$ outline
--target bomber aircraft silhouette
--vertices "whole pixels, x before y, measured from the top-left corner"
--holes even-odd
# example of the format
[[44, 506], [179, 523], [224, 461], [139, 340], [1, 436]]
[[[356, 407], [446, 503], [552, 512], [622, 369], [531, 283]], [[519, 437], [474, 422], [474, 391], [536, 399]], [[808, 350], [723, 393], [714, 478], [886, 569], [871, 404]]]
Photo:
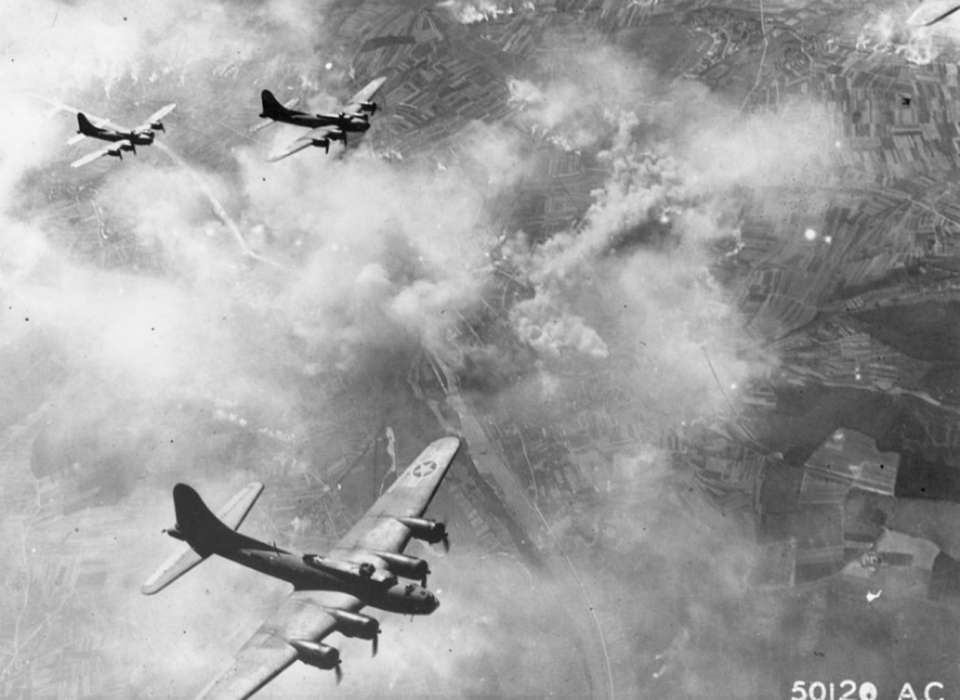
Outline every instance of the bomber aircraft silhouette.
[[907, 19], [907, 24], [913, 26], [928, 27], [941, 22], [947, 19], [960, 10], [960, 4], [955, 3], [947, 4], [935, 1], [922, 3], [920, 7]]
[[361, 134], [370, 128], [369, 117], [377, 112], [378, 104], [371, 99], [385, 82], [386, 77], [380, 77], [373, 80], [352, 97], [348, 104], [340, 108], [336, 113], [314, 114], [291, 109], [278, 101], [269, 90], [263, 90], [261, 94], [262, 110], [259, 116], [264, 119], [309, 128], [309, 132], [298, 138], [283, 151], [270, 157], [274, 161], [282, 159], [311, 146], [322, 147], [328, 154], [331, 141], [342, 141], [346, 148], [348, 132]]
[[[173, 490], [176, 524], [164, 532], [185, 543], [141, 588], [148, 595], [158, 592], [213, 553], [292, 584], [295, 589], [272, 617], [265, 621], [240, 650], [230, 666], [206, 687], [199, 697], [223, 699], [248, 698], [297, 660], [322, 669], [334, 669], [338, 683], [341, 676], [339, 651], [321, 641], [336, 630], [345, 636], [371, 640], [375, 655], [380, 628], [378, 620], [358, 612], [364, 605], [407, 615], [430, 614], [440, 605], [435, 595], [426, 588], [429, 567], [425, 560], [401, 553], [411, 537], [449, 547], [445, 523], [421, 518], [460, 447], [459, 437], [445, 437], [430, 443], [360, 520], [326, 555], [295, 553], [241, 534], [236, 531], [264, 487], [255, 481], [239, 493], [215, 516], [191, 487], [178, 483]], [[398, 577], [419, 581], [401, 583]]]
[[145, 146], [153, 143], [156, 131], [166, 131], [161, 120], [175, 109], [176, 103], [171, 103], [156, 111], [141, 124], [131, 129], [115, 125], [103, 119], [95, 118], [98, 124], [94, 124], [83, 112], [77, 112], [78, 130], [76, 135], [67, 141], [68, 144], [74, 144], [88, 137], [110, 142], [110, 144], [71, 163], [71, 167], [79, 167], [89, 163], [103, 156], [114, 156], [122, 159], [123, 150], [136, 153], [136, 146]]

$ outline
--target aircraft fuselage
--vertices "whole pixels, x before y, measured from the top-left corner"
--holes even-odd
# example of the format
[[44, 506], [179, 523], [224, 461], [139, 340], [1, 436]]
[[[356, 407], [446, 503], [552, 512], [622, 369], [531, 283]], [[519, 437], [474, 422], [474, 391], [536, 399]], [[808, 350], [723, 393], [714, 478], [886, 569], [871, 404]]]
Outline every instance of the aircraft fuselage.
[[386, 581], [368, 578], [358, 574], [317, 566], [309, 563], [314, 555], [305, 555], [285, 550], [239, 534], [236, 543], [231, 546], [215, 548], [214, 553], [265, 574], [289, 582], [298, 590], [334, 590], [356, 596], [366, 605], [401, 614], [430, 614], [440, 604], [434, 594], [424, 587], [411, 582], [403, 583], [397, 582], [395, 577]]
[[109, 129], [98, 129], [94, 131], [83, 132], [86, 136], [97, 139], [112, 142], [127, 140], [137, 146], [152, 145], [155, 136], [152, 131], [134, 132], [125, 133]]
[[354, 115], [346, 115], [342, 117], [338, 114], [316, 114], [312, 115], [300, 112], [295, 113], [272, 116], [273, 120], [308, 128], [315, 128], [327, 126], [335, 126], [346, 132], [366, 132], [370, 127], [369, 122], [361, 117]]

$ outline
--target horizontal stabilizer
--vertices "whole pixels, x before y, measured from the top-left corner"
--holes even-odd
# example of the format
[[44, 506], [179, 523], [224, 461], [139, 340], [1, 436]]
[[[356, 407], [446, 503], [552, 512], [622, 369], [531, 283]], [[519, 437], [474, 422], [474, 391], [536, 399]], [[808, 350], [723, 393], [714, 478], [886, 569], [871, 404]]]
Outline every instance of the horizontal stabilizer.
[[156, 572], [142, 585], [141, 590], [145, 595], [151, 595], [158, 592], [201, 562], [207, 557], [196, 553], [187, 543], [178, 547], [176, 552], [158, 568]]
[[264, 489], [264, 485], [259, 482], [251, 482], [222, 507], [217, 516], [224, 524], [234, 530], [239, 527]]
[[[148, 596], [157, 593], [205, 559], [207, 555], [198, 554], [189, 544], [184, 543], [157, 570], [141, 587], [141, 591]], [[262, 492], [265, 485], [259, 482], [251, 482], [220, 509], [216, 517], [231, 530], [236, 530], [243, 521]]]

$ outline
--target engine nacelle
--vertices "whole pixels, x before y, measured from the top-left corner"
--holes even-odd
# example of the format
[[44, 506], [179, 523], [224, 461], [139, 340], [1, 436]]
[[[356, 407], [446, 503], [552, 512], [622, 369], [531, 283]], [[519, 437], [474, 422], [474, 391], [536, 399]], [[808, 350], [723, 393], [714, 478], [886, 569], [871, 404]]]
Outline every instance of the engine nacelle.
[[444, 523], [429, 519], [406, 517], [396, 517], [395, 519], [409, 528], [413, 537], [430, 543], [435, 543], [446, 540], [447, 536], [446, 528]]
[[120, 150], [129, 151], [136, 153], [136, 148], [135, 144], [131, 143], [125, 143], [120, 146]]
[[161, 131], [165, 132], [164, 124], [160, 121], [156, 121], [151, 123], [149, 127], [152, 130], [157, 131]]
[[409, 579], [424, 580], [430, 573], [428, 562], [422, 559], [407, 555], [387, 552], [375, 551], [372, 553], [385, 562], [392, 573]]
[[362, 111], [366, 113], [373, 114], [377, 111], [378, 107], [377, 103], [371, 101], [369, 102], [361, 102], [359, 106]]
[[340, 662], [340, 656], [339, 652], [336, 648], [320, 643], [314, 642], [307, 640], [290, 640], [289, 644], [295, 648], [298, 654], [298, 657], [301, 662], [323, 669], [332, 669], [338, 666]]
[[325, 608], [326, 612], [337, 620], [337, 630], [348, 637], [370, 640], [376, 638], [380, 631], [379, 621], [366, 615], [330, 608]]
[[313, 139], [311, 142], [314, 147], [320, 147], [324, 148], [325, 152], [329, 153], [330, 144], [330, 140], [327, 138], [322, 138], [320, 139]]
[[117, 157], [122, 160], [123, 159], [122, 150], [121, 148], [114, 148], [116, 149], [111, 149], [107, 151], [107, 155], [110, 156]]

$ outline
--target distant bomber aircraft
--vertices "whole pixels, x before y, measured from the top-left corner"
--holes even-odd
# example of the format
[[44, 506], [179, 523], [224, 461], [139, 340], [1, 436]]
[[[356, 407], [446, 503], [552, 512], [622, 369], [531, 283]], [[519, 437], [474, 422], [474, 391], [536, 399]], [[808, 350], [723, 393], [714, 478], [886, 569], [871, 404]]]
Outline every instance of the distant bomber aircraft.
[[103, 156], [114, 156], [122, 159], [123, 150], [136, 153], [136, 146], [145, 146], [153, 143], [156, 131], [166, 131], [160, 120], [173, 111], [176, 105], [172, 103], [163, 107], [147, 118], [145, 122], [131, 129], [114, 125], [103, 119], [95, 118], [101, 125], [95, 124], [82, 112], [77, 113], [78, 128], [77, 135], [68, 140], [67, 144], [75, 144], [87, 136], [112, 143], [71, 163], [71, 167], [79, 167], [89, 163]]
[[[178, 483], [173, 490], [176, 524], [164, 532], [187, 543], [146, 581], [141, 590], [148, 595], [158, 592], [213, 553], [292, 584], [295, 589], [270, 619], [264, 622], [238, 653], [231, 665], [201, 692], [201, 698], [233, 699], [250, 697], [296, 660], [324, 669], [334, 669], [338, 683], [341, 676], [339, 651], [321, 641], [336, 630], [345, 636], [371, 640], [375, 656], [380, 628], [378, 620], [357, 612], [364, 606], [410, 615], [433, 613], [440, 603], [425, 586], [429, 568], [425, 560], [401, 553], [411, 537], [449, 547], [444, 523], [421, 518], [460, 447], [460, 439], [446, 436], [431, 443], [327, 555], [295, 553], [235, 532], [264, 488], [254, 481], [239, 493], [215, 517], [191, 487]], [[420, 581], [400, 583], [398, 577]]]
[[262, 109], [260, 118], [312, 129], [297, 139], [282, 152], [271, 157], [273, 161], [279, 160], [311, 146], [323, 147], [328, 154], [331, 141], [341, 141], [347, 146], [347, 133], [363, 133], [370, 128], [369, 117], [377, 111], [377, 104], [371, 99], [385, 82], [386, 77], [380, 77], [373, 80], [352, 97], [348, 104], [340, 108], [336, 113], [320, 114], [312, 114], [292, 109], [280, 103], [268, 89], [261, 92]]
[[919, 26], [928, 27], [941, 22], [960, 10], [960, 4], [953, 4], [953, 6], [945, 6], [941, 3], [935, 2], [924, 4], [914, 12], [908, 20], [908, 24], [915, 26]]

